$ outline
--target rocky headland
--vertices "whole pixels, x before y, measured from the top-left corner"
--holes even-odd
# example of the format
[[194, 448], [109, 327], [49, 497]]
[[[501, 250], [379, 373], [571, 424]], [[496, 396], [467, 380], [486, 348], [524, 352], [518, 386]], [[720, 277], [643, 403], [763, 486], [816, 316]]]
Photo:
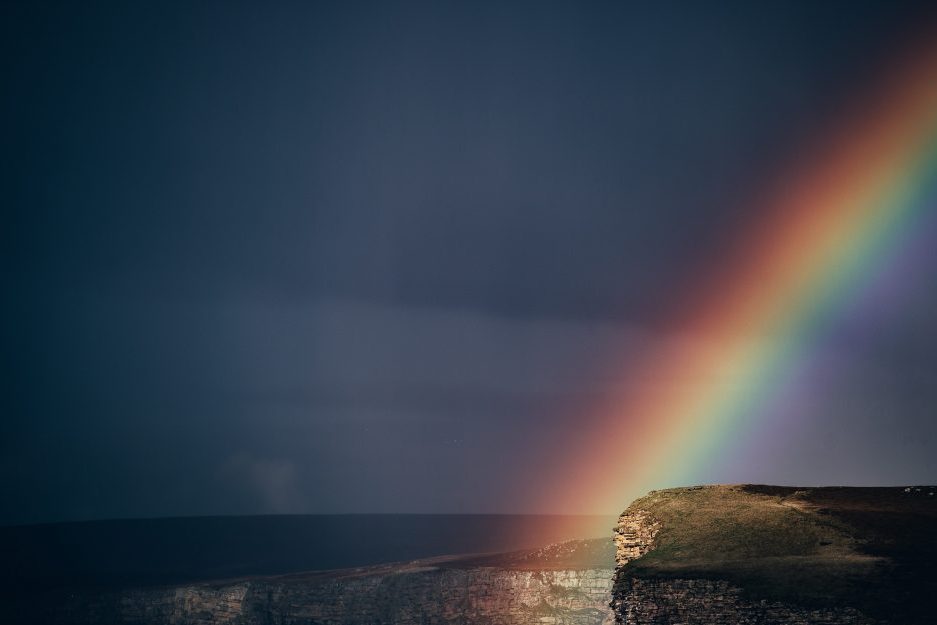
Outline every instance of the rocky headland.
[[811, 624], [828, 625], [892, 623], [896, 625], [937, 623], [937, 500], [934, 487], [879, 488], [800, 488], [747, 485], [694, 487], [654, 491], [632, 503], [620, 518], [615, 533], [617, 567], [613, 603], [617, 622], [623, 625]]

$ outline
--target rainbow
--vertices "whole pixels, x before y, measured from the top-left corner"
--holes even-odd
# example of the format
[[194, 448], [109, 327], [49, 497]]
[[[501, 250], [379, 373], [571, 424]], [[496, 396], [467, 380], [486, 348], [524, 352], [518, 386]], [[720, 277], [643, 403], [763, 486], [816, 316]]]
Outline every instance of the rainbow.
[[735, 238], [738, 244], [707, 276], [695, 276], [673, 324], [675, 341], [650, 356], [639, 379], [614, 405], [602, 407], [589, 432], [558, 465], [550, 496], [580, 513], [613, 513], [651, 488], [693, 483], [741, 431], [748, 430], [767, 404], [783, 402], [784, 381], [810, 362], [812, 343], [881, 278], [882, 268], [903, 251], [924, 220], [937, 212], [937, 62], [937, 49], [917, 50], [886, 75], [883, 82], [836, 123], [836, 129], [803, 155], [799, 162], [757, 208], [758, 221], [743, 228]]

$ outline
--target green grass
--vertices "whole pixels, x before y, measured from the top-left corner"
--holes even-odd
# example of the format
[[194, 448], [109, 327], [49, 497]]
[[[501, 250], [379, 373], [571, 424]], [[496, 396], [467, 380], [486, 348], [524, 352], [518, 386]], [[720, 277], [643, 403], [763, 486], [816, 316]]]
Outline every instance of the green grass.
[[931, 563], [937, 555], [937, 503], [927, 490], [906, 492], [899, 488], [793, 488], [750, 486], [709, 486], [655, 491], [635, 501], [629, 509], [644, 510], [663, 524], [652, 551], [622, 567], [620, 580], [630, 577], [691, 577], [727, 580], [740, 587], [750, 598], [786, 601], [813, 606], [850, 605], [874, 614], [918, 608], [923, 597], [932, 597], [937, 589]]

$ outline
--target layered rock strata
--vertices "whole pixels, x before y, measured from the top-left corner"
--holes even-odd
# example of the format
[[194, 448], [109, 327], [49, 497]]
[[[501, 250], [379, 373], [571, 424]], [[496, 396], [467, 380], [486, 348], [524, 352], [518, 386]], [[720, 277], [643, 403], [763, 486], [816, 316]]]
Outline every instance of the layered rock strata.
[[646, 510], [629, 508], [626, 512], [621, 515], [614, 531], [613, 541], [616, 548], [616, 566], [621, 566], [646, 554], [653, 548], [655, 538], [661, 527], [661, 522], [655, 519]]
[[43, 613], [41, 606], [24, 622], [155, 625], [367, 625], [383, 623], [405, 625], [453, 624], [534, 625], [613, 625], [614, 615], [610, 608], [613, 569], [609, 566], [600, 568], [546, 568], [535, 565], [517, 569], [514, 563], [504, 567], [442, 559], [338, 572], [157, 588], [74, 596]]
[[618, 588], [614, 601], [617, 623], [631, 625], [811, 625], [873, 625], [880, 622], [851, 607], [825, 608], [811, 608], [775, 601], [746, 599], [742, 589], [726, 581], [693, 578], [659, 579], [632, 578]]

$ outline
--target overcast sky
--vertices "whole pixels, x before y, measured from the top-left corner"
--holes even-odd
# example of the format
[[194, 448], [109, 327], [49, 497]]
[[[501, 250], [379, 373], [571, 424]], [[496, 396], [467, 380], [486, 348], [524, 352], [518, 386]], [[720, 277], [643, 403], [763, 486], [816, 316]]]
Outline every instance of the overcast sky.
[[[445, 2], [5, 4], [2, 10], [3, 348], [7, 371], [0, 424], [0, 523], [140, 516], [282, 512], [579, 512], [534, 509], [537, 466], [590, 418], [584, 409], [614, 395], [672, 330], [660, 321], [698, 270], [733, 238], [761, 189], [823, 129], [923, 17], [913, 3], [807, 2], [643, 3]], [[817, 356], [837, 375], [814, 379], [787, 443], [801, 451], [793, 463], [785, 445], [753, 462], [742, 448], [711, 478], [723, 481], [895, 483], [934, 481], [937, 476], [937, 285], [933, 278], [937, 232], [877, 317], [848, 320]]]

